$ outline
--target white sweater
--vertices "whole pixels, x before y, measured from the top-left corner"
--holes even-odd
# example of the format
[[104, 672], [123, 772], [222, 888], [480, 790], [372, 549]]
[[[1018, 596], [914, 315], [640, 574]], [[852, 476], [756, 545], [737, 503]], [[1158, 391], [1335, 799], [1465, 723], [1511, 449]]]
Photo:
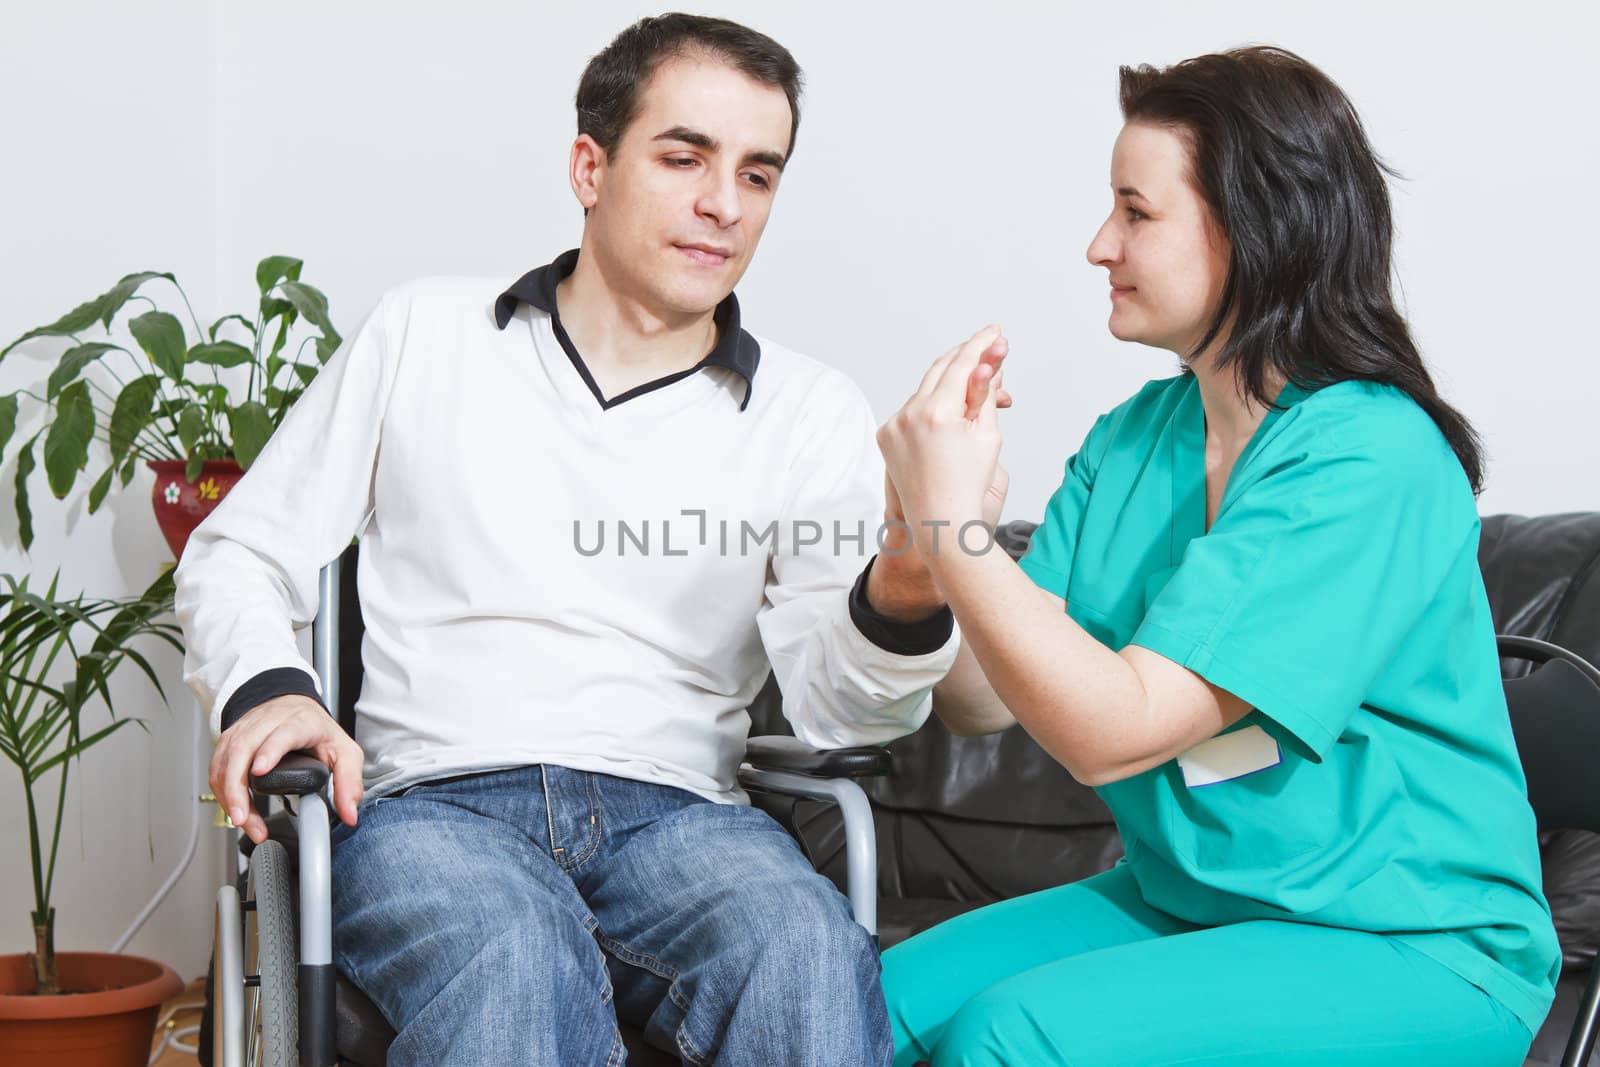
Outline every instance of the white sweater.
[[745, 710], [773, 667], [796, 735], [817, 747], [882, 743], [918, 728], [930, 710], [930, 688], [953, 663], [959, 634], [928, 655], [897, 655], [866, 639], [849, 616], [847, 593], [876, 547], [883, 479], [871, 412], [860, 390], [841, 373], [764, 340], [746, 411], [746, 382], [736, 371], [714, 365], [604, 410], [556, 339], [549, 313], [521, 303], [502, 331], [493, 312], [502, 283], [478, 279], [425, 279], [392, 290], [322, 370], [245, 477], [191, 538], [177, 573], [177, 609], [187, 642], [185, 677], [219, 732], [221, 711], [242, 684], [275, 667], [311, 671], [292, 634], [315, 616], [318, 569], [360, 535], [358, 585], [366, 628], [355, 737], [366, 751], [365, 787], [376, 796], [431, 777], [544, 762], [677, 786], [720, 802], [744, 802], [735, 777], [750, 723]]

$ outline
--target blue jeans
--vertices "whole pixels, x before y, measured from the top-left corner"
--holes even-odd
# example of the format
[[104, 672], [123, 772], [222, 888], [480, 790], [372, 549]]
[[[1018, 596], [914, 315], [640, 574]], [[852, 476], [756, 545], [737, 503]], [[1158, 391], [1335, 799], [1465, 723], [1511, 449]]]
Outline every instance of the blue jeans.
[[545, 765], [427, 783], [364, 804], [355, 829], [336, 823], [332, 833], [335, 963], [380, 1008], [397, 1031], [389, 1065], [617, 1065], [626, 1059], [617, 1019], [640, 1027], [649, 1041], [694, 1065], [889, 1065], [893, 1050], [875, 948], [832, 883], [814, 871], [789, 834], [755, 808], [718, 804], [670, 787]]

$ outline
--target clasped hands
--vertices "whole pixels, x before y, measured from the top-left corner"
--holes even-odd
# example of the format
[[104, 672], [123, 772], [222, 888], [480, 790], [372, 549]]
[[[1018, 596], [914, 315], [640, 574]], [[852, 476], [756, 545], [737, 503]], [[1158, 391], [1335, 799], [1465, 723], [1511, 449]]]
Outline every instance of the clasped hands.
[[[884, 542], [884, 555], [915, 554], [931, 574], [937, 570], [931, 563], [940, 555], [962, 550], [957, 544], [988, 543], [1006, 497], [1009, 476], [998, 461], [1002, 441], [997, 410], [1011, 406], [1011, 397], [1003, 387], [1003, 364], [1009, 345], [998, 326], [988, 326], [935, 360], [910, 398], [876, 433], [886, 466], [885, 518], [891, 532]], [[984, 539], [961, 538], [961, 531], [975, 521], [985, 525]]]

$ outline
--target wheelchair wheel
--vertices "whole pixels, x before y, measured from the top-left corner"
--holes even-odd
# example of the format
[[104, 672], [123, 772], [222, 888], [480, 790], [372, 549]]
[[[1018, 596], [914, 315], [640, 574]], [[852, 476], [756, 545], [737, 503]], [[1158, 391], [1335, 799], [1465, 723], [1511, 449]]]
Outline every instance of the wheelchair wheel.
[[255, 918], [254, 937], [245, 939], [246, 973], [258, 975], [258, 982], [249, 995], [246, 1062], [253, 1067], [296, 1067], [298, 1063], [298, 1004], [297, 981], [298, 956], [293, 885], [286, 851], [280, 842], [268, 841], [252, 850], [249, 866], [247, 913], [253, 907]]

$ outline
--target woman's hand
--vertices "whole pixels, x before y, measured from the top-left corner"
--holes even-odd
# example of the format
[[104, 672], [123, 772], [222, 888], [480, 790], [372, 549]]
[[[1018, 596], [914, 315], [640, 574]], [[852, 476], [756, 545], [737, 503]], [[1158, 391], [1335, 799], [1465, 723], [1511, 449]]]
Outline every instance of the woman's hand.
[[1001, 441], [996, 410], [1010, 406], [1011, 398], [1002, 387], [1003, 362], [1009, 347], [998, 327], [990, 326], [940, 357], [930, 368], [915, 394], [880, 429], [876, 438], [884, 455], [888, 477], [886, 515], [891, 519], [904, 516], [920, 553], [927, 557], [950, 549], [964, 524], [978, 519], [993, 527], [1004, 501], [1008, 476], [998, 462]]

